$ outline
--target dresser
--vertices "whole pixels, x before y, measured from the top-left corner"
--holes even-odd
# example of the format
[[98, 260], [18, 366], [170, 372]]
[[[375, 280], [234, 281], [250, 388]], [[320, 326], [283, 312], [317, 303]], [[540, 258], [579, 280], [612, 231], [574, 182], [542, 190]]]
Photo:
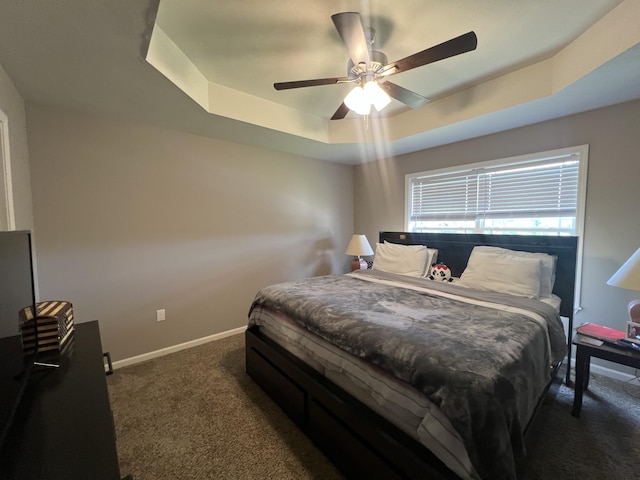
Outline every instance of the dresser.
[[[5, 480], [58, 480], [88, 479], [97, 480], [120, 480], [114, 425], [109, 400], [98, 321], [91, 322], [76, 324], [73, 341], [67, 353], [60, 358], [59, 367], [47, 366], [34, 366], [12, 424], [0, 453], [0, 479]], [[0, 392], [15, 389], [15, 372], [20, 372], [25, 366], [18, 336], [0, 339]]]

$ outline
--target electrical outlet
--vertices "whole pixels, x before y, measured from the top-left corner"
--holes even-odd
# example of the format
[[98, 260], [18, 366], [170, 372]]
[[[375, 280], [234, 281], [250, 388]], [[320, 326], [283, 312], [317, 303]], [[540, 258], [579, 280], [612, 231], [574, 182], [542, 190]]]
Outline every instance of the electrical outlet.
[[156, 311], [156, 319], [158, 322], [163, 321], [166, 319], [166, 314], [165, 309], [161, 309]]

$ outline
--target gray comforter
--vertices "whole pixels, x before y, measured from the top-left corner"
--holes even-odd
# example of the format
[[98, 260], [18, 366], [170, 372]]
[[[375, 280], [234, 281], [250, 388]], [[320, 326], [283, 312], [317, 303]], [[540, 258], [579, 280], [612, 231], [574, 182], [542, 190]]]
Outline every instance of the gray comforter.
[[[463, 440], [471, 460], [481, 477], [494, 479], [515, 478], [514, 456], [524, 455], [523, 431], [532, 415], [538, 400], [550, 379], [551, 365], [566, 355], [565, 335], [559, 316], [552, 307], [536, 300], [478, 291], [444, 283], [395, 275], [377, 271], [362, 271], [354, 275], [332, 275], [273, 285], [260, 290], [253, 302], [279, 310], [308, 330], [346, 351], [377, 366], [419, 390], [446, 415]], [[492, 302], [533, 312], [545, 320], [539, 322], [522, 313], [469, 304], [463, 300], [441, 296], [437, 292]], [[381, 281], [404, 281], [411, 289], [364, 280], [364, 276]]]

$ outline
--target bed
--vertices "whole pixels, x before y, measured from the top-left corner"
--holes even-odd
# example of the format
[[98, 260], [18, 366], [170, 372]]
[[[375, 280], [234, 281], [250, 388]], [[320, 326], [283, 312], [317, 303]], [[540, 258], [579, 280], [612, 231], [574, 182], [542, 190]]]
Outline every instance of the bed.
[[[514, 458], [525, 453], [523, 436], [566, 354], [569, 362], [571, 345], [564, 332], [560, 316], [566, 317], [572, 330], [577, 238], [505, 235], [381, 232], [373, 270], [318, 277], [266, 287], [258, 292], [250, 312], [246, 340], [246, 371], [349, 478], [515, 478]], [[428, 280], [428, 268], [420, 274], [404, 275], [376, 268], [376, 261], [384, 262], [383, 248], [421, 253], [427, 266], [436, 251], [438, 261], [445, 262], [456, 279], [453, 283]], [[545, 267], [538, 257], [553, 258], [552, 282], [547, 285], [540, 278], [528, 279], [529, 271], [540, 273]], [[509, 294], [494, 291], [489, 277], [497, 272], [506, 285]], [[525, 295], [518, 290], [521, 276], [525, 288], [550, 289], [543, 295]], [[494, 272], [473, 270], [488, 261]], [[508, 276], [513, 269], [519, 276], [514, 281]], [[496, 256], [495, 246], [509, 257]]]

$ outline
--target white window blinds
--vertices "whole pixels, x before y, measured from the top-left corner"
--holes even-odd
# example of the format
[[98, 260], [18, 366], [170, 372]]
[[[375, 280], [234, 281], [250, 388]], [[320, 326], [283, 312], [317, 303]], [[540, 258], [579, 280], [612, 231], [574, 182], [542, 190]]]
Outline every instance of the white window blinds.
[[540, 217], [575, 217], [577, 205], [579, 162], [575, 160], [567, 161], [551, 161], [541, 162], [534, 165], [503, 169], [493, 172], [482, 173], [478, 178], [482, 183], [482, 195], [479, 202], [479, 211], [484, 210], [484, 215], [493, 217], [506, 215], [515, 216]]
[[579, 161], [576, 155], [565, 155], [561, 157], [484, 167], [432, 175], [420, 175], [409, 178], [410, 197], [408, 220], [411, 222], [446, 220], [476, 220], [506, 218], [575, 217], [578, 206], [579, 174]]

